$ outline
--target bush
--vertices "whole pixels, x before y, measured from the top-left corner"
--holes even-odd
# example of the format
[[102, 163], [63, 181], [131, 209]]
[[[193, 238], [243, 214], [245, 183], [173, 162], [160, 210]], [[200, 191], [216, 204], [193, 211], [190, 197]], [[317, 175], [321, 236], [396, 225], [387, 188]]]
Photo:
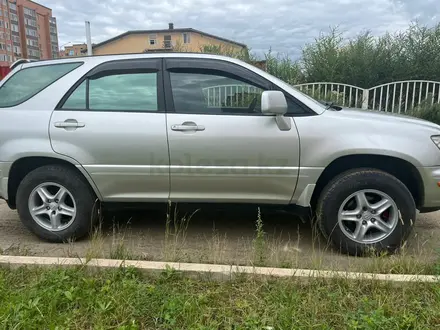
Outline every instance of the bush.
[[355, 85], [360, 87], [367, 88], [394, 81], [419, 79], [430, 80], [438, 80], [440, 75], [440, 23], [431, 28], [415, 23], [409, 26], [407, 30], [394, 34], [386, 34], [380, 37], [374, 37], [369, 31], [352, 38], [347, 38], [334, 27], [328, 34], [322, 34], [311, 44], [304, 46], [303, 55], [300, 61], [304, 71], [304, 78], [306, 82], [337, 82]]
[[419, 107], [414, 108], [413, 110], [410, 110], [406, 113], [411, 116], [412, 116], [432, 122], [437, 124], [440, 125], [440, 104], [434, 104], [432, 105], [423, 105]]

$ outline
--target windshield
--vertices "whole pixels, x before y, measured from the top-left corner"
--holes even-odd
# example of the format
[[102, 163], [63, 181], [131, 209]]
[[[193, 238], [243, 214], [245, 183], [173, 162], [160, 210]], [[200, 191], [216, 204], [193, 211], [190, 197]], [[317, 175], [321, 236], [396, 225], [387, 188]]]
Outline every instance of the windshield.
[[313, 98], [307, 94], [301, 91], [296, 87], [295, 86], [291, 86], [296, 92], [301, 93], [303, 97], [307, 98], [311, 101], [318, 105], [322, 108], [327, 109], [327, 105], [326, 107], [324, 104], [317, 100]]

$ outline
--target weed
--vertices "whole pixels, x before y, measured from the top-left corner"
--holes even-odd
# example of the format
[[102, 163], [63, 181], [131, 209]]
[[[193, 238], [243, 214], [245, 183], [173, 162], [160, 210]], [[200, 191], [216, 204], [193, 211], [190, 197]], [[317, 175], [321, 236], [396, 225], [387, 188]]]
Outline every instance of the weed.
[[266, 234], [264, 231], [263, 226], [263, 222], [260, 209], [258, 206], [257, 213], [257, 218], [255, 232], [255, 237], [253, 241], [253, 246], [254, 256], [253, 260], [255, 265], [260, 266], [264, 265], [266, 260], [266, 244], [267, 246], [266, 238]]
[[105, 248], [105, 242], [102, 231], [102, 220], [100, 220], [98, 224], [92, 230], [92, 232], [90, 236], [89, 243], [88, 247], [85, 253], [85, 257], [87, 262], [91, 260], [92, 259], [101, 258], [105, 257], [104, 250], [105, 252], [104, 246]]
[[186, 243], [187, 232], [189, 224], [191, 219], [199, 210], [197, 210], [190, 214], [191, 215], [186, 214], [182, 217], [179, 216], [177, 205], [173, 206], [170, 200], [168, 203], [165, 227], [164, 249], [164, 261], [179, 261], [183, 257], [181, 253]]
[[125, 235], [128, 229], [127, 229], [130, 223], [130, 219], [122, 229], [119, 224], [115, 224], [113, 221], [112, 234], [112, 240], [110, 250], [110, 258], [120, 260], [127, 260], [134, 259], [125, 244]]

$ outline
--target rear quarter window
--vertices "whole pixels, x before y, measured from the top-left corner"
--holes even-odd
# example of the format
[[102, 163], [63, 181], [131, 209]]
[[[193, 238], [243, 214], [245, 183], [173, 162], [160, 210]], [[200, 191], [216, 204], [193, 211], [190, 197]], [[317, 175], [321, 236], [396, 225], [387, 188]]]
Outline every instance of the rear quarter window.
[[0, 108], [16, 106], [28, 100], [65, 75], [82, 65], [83, 63], [68, 63], [49, 65], [36, 66], [22, 69], [17, 72], [4, 83], [0, 88]]

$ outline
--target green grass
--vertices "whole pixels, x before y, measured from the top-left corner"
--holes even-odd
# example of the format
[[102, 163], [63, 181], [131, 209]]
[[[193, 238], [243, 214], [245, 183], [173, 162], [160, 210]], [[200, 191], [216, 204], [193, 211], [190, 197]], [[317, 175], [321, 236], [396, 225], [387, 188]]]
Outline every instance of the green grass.
[[143, 276], [133, 269], [121, 269], [112, 271], [88, 272], [83, 269], [4, 269], [0, 270], [0, 329], [198, 329], [404, 329], [432, 329], [440, 325], [440, 286], [436, 284], [401, 284], [397, 287], [390, 284], [366, 281], [362, 282], [338, 280], [315, 280], [307, 282], [292, 279], [264, 280], [242, 276], [230, 281], [218, 282], [207, 279], [184, 278], [175, 271], [169, 270], [159, 275]]

